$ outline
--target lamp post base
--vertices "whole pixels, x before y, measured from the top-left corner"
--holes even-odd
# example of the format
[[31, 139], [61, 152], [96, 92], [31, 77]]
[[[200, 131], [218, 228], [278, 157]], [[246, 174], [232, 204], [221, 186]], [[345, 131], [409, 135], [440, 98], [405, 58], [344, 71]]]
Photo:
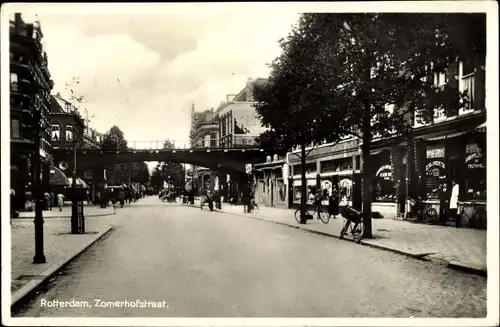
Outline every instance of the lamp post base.
[[43, 253], [41, 254], [35, 254], [33, 261], [34, 264], [42, 264], [46, 263], [46, 259]]

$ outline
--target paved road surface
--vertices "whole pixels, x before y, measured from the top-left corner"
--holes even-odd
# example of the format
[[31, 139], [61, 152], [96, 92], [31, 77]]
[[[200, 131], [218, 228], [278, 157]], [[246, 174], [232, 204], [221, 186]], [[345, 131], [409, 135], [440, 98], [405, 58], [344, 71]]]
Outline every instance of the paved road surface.
[[[49, 290], [24, 307], [16, 316], [58, 317], [79, 316], [114, 317], [142, 316], [169, 317], [277, 317], [484, 317], [486, 313], [486, 279], [451, 270], [439, 265], [419, 261], [395, 254], [278, 225], [176, 204], [161, 203], [157, 197], [150, 197], [117, 211], [117, 229], [91, 248], [54, 280]], [[104, 308], [95, 306], [95, 299], [106, 301], [165, 301], [165, 308]], [[89, 301], [91, 308], [55, 308], [41, 307], [41, 300], [72, 301]]]

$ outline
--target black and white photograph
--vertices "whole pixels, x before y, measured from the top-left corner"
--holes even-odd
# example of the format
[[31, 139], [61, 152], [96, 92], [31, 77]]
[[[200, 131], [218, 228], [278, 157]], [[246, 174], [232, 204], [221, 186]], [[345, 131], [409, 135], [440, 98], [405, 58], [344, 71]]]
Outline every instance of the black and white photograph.
[[492, 1], [353, 2], [49, 3], [8, 3], [1, 6], [2, 155], [2, 323], [7, 326], [422, 326], [494, 326], [499, 324], [498, 91], [498, 4]]

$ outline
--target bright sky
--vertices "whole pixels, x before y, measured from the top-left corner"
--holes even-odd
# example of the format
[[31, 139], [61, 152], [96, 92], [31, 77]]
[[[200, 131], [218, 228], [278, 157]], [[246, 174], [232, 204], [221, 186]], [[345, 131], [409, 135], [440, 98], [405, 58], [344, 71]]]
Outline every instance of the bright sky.
[[[192, 102], [198, 112], [216, 106], [226, 99], [226, 94], [235, 94], [244, 87], [248, 78], [267, 77], [270, 71], [266, 65], [281, 53], [277, 41], [286, 36], [298, 18], [297, 12], [261, 11], [258, 16], [239, 10], [232, 10], [238, 6], [212, 7], [219, 9], [205, 10], [198, 5], [177, 5], [177, 9], [170, 12], [164, 9], [174, 6], [162, 6], [163, 12], [151, 6], [143, 13], [133, 14], [112, 14], [105, 11], [95, 14], [74, 14], [38, 12], [48, 56], [50, 72], [55, 82], [54, 93], [59, 92], [68, 98], [69, 83], [76, 94], [84, 95], [87, 102], [83, 107], [88, 109], [89, 117], [95, 116], [89, 125], [104, 133], [115, 123], [123, 130], [127, 140], [138, 142], [171, 139], [176, 140], [176, 145], [189, 144], [190, 115]], [[25, 11], [22, 16], [31, 17], [31, 11]], [[80, 80], [78, 84], [72, 82], [74, 76]], [[144, 147], [149, 147], [150, 142], [144, 142]]]

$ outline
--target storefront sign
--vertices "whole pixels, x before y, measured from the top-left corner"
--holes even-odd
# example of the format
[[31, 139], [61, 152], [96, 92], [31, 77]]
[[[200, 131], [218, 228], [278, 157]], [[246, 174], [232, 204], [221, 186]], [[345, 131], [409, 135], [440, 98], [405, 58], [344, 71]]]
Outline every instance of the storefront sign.
[[467, 165], [467, 168], [472, 169], [481, 168], [485, 168], [484, 162], [483, 158], [482, 153], [473, 153], [467, 156], [465, 161]]
[[428, 145], [427, 147], [426, 156], [427, 159], [440, 158], [444, 158], [445, 156], [445, 150], [444, 146], [432, 146]]
[[441, 161], [434, 161], [426, 165], [426, 171], [428, 176], [432, 176], [439, 177], [441, 174], [441, 170], [445, 171], [444, 170], [445, 168], [445, 164]]
[[434, 161], [426, 165], [426, 170], [428, 170], [432, 167], [440, 167], [444, 169], [445, 169], [445, 164], [441, 161]]
[[392, 174], [393, 168], [391, 165], [384, 165], [378, 169], [375, 175], [376, 176], [386, 179], [390, 179], [392, 178]]

